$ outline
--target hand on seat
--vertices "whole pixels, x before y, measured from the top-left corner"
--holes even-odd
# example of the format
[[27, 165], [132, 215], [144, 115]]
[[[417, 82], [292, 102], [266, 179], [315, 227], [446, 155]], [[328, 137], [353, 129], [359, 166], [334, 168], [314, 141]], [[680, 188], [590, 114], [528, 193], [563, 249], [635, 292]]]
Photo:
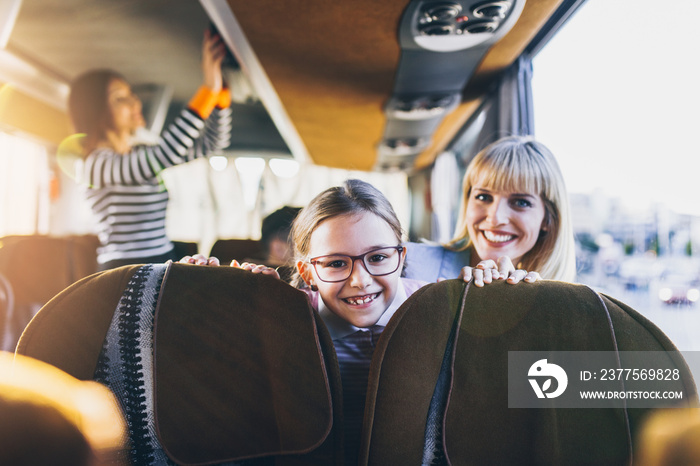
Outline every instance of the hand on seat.
[[459, 279], [460, 278], [467, 282], [473, 279], [476, 286], [481, 287], [495, 280], [500, 280], [504, 279], [511, 284], [515, 284], [521, 281], [528, 283], [533, 283], [541, 278], [538, 272], [524, 270], [515, 268], [510, 258], [506, 256], [501, 256], [497, 261], [489, 260], [485, 260], [478, 263], [476, 267], [467, 266], [462, 268]]
[[187, 264], [201, 265], [210, 266], [220, 266], [220, 262], [218, 258], [213, 256], [207, 257], [202, 254], [196, 254], [192, 256], [185, 256], [177, 262]]
[[271, 275], [280, 280], [280, 276], [277, 270], [274, 268], [263, 265], [253, 264], [255, 263], [244, 262], [240, 265], [237, 260], [233, 260], [230, 265], [237, 268], [250, 271], [253, 273], [261, 273], [267, 275]]
[[[248, 262], [239, 263], [238, 261], [234, 259], [229, 266], [250, 271], [253, 273], [261, 273], [267, 275], [271, 275], [280, 280], [280, 275], [276, 269], [264, 265], [260, 265]], [[220, 262], [218, 258], [213, 256], [207, 257], [201, 254], [196, 254], [192, 256], [185, 256], [177, 262], [187, 264], [210, 266], [220, 266]]]

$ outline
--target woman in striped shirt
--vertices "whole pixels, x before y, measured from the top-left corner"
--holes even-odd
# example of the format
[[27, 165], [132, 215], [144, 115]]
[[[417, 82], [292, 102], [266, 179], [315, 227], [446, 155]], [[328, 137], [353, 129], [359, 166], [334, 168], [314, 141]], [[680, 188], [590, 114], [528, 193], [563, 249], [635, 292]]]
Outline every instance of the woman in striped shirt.
[[226, 50], [221, 38], [207, 31], [204, 38], [202, 66], [204, 77], [203, 84], [188, 105], [164, 131], [155, 145], [132, 145], [132, 139], [136, 130], [145, 126], [141, 104], [122, 75], [110, 70], [93, 70], [82, 75], [73, 82], [69, 99], [69, 109], [76, 131], [84, 133], [83, 146], [85, 156], [79, 179], [86, 188], [86, 197], [96, 218], [101, 245], [98, 250], [98, 261], [101, 270], [136, 263], [158, 263], [177, 258], [165, 230], [165, 216], [169, 195], [159, 175], [163, 169], [199, 158], [225, 148], [229, 145], [231, 128], [230, 91], [224, 87], [221, 66]]

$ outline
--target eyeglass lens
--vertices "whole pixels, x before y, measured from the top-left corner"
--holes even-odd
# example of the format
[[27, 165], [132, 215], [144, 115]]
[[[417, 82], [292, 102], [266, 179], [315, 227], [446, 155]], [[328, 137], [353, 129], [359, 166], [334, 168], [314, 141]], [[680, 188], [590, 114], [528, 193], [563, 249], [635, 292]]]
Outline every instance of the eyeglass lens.
[[350, 276], [353, 269], [354, 259], [361, 258], [366, 269], [371, 275], [378, 276], [391, 274], [397, 270], [400, 262], [400, 254], [396, 247], [388, 247], [370, 251], [359, 257], [353, 257], [345, 255], [333, 255], [320, 257], [314, 260], [314, 265], [318, 275], [321, 280], [330, 282], [346, 280]]

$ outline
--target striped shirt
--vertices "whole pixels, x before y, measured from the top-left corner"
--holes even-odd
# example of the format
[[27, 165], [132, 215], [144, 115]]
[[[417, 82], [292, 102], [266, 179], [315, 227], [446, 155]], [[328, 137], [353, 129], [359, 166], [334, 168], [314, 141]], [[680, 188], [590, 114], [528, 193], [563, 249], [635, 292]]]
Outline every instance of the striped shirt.
[[82, 181], [86, 188], [86, 198], [97, 221], [97, 231], [101, 244], [98, 250], [98, 262], [102, 264], [114, 260], [137, 259], [165, 254], [173, 250], [173, 243], [166, 237], [165, 222], [166, 210], [169, 198], [167, 190], [158, 175], [163, 169], [188, 162], [226, 148], [230, 144], [231, 122], [231, 110], [228, 105], [224, 108], [216, 107], [206, 120], [199, 116], [210, 112], [193, 110], [190, 104], [162, 134], [157, 145], [138, 145], [125, 154], [120, 154], [109, 148], [97, 148], [88, 155], [84, 164]]

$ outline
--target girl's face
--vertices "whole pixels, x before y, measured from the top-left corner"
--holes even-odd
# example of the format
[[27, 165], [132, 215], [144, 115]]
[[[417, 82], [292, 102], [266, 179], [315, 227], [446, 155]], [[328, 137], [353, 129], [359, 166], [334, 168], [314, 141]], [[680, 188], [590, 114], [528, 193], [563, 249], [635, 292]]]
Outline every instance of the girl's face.
[[108, 87], [107, 94], [108, 104], [112, 119], [113, 130], [119, 133], [125, 132], [132, 135], [137, 129], [145, 126], [145, 121], [142, 112], [142, 105], [140, 100], [132, 91], [128, 83], [120, 79], [112, 79]]
[[[346, 279], [339, 282], [325, 282], [320, 279], [317, 271], [319, 267], [341, 267], [351, 265], [340, 261], [313, 265], [302, 261], [296, 263], [300, 274], [307, 284], [317, 286], [322, 300], [331, 311], [356, 327], [364, 328], [375, 324], [394, 300], [405, 255], [405, 249], [401, 253], [394, 251], [399, 262], [397, 270], [390, 274], [381, 276], [373, 276], [367, 270], [362, 260], [356, 259], [352, 265], [352, 274]], [[375, 214], [365, 212], [357, 214], [345, 215], [329, 218], [318, 225], [311, 235], [310, 242], [309, 258], [332, 255], [358, 256], [374, 250], [399, 246], [400, 242], [388, 223]], [[385, 260], [393, 261], [381, 253], [367, 255], [366, 261], [371, 264], [378, 264]]]
[[508, 256], [516, 266], [525, 254], [533, 248], [536, 243], [544, 224], [545, 211], [544, 202], [539, 194], [528, 192], [521, 193], [492, 190], [475, 184], [471, 190], [466, 210], [466, 216], [468, 232], [478, 257], [472, 257], [472, 266], [480, 260], [490, 259], [495, 260], [502, 256]]

